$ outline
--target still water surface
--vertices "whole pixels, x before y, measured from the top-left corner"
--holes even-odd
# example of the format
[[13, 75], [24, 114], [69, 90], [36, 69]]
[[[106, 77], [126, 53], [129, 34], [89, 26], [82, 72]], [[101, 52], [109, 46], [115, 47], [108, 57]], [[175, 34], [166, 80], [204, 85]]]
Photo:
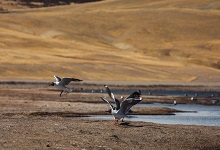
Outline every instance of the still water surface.
[[[137, 121], [150, 122], [162, 124], [175, 124], [194, 125], [214, 126], [220, 126], [220, 106], [210, 106], [194, 104], [180, 104], [176, 105], [166, 104], [154, 103], [156, 104], [137, 104], [138, 107], [166, 107], [184, 111], [188, 111], [190, 112], [179, 113], [175, 113], [175, 115], [131, 115], [123, 120], [127, 121]], [[92, 119], [107, 120], [113, 120], [113, 117], [110, 115], [94, 115], [96, 116], [91, 116]]]

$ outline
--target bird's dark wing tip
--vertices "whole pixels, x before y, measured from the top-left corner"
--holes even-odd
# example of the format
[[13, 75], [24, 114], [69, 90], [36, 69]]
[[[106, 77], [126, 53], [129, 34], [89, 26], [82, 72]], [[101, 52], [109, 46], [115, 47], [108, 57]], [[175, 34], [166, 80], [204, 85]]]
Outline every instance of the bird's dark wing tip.
[[101, 100], [105, 102], [107, 101], [102, 97], [100, 97]]
[[84, 80], [73, 78], [72, 77], [72, 81], [82, 81]]

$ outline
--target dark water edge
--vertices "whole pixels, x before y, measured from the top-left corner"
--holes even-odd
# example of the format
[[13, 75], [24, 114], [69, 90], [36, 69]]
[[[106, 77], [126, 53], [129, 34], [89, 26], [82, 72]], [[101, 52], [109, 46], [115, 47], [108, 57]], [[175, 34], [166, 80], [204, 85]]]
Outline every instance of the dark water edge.
[[[162, 84], [142, 85], [117, 85], [113, 84], [115, 85], [108, 85], [111, 89], [114, 94], [128, 95], [134, 92], [134, 91], [141, 90], [142, 94], [145, 95], [149, 95], [170, 96], [196, 96], [194, 95], [201, 97], [209, 97], [211, 96], [220, 97], [220, 86], [216, 86], [210, 87], [212, 86], [198, 85], [168, 85]], [[0, 81], [0, 86], [7, 86], [13, 88], [20, 87], [18, 88], [23, 88], [33, 86], [37, 88], [41, 88], [53, 91], [60, 90], [56, 88], [52, 88], [48, 85], [53, 81], [49, 82], [31, 81]], [[95, 93], [102, 93], [106, 92], [104, 86], [104, 84], [96, 83], [73, 82], [67, 87], [70, 87], [73, 91], [74, 92]]]

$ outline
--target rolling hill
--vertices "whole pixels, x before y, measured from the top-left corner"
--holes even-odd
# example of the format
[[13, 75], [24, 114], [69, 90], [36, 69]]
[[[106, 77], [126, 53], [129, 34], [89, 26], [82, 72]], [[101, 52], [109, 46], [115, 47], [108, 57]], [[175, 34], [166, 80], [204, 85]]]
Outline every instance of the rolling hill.
[[49, 7], [31, 8], [21, 6], [17, 3], [12, 4], [5, 1], [0, 2], [1, 9], [8, 11], [0, 13], [0, 49], [2, 56], [0, 59], [0, 78], [3, 80], [43, 80], [52, 79], [54, 74], [61, 76], [69, 76], [81, 78], [85, 80], [96, 80], [152, 82], [165, 82], [220, 83], [220, 4], [219, 0], [194, 0], [190, 1], [186, 0], [106, 0], [97, 2]]

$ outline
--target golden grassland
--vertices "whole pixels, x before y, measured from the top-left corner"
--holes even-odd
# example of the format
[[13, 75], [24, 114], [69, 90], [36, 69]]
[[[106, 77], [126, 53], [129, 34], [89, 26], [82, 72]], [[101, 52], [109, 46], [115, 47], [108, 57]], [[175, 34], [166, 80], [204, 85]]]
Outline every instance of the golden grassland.
[[7, 5], [5, 1], [0, 2], [1, 7], [7, 9], [8, 13], [0, 13], [0, 49], [1, 53], [0, 64], [0, 78], [6, 80], [10, 79], [17, 80], [45, 80], [53, 78], [52, 75], [69, 76], [81, 78], [85, 80], [107, 80], [130, 81], [153, 82], [191, 82], [220, 83], [220, 9], [220, 4], [219, 0], [160, 0], [156, 1], [152, 0], [106, 0], [99, 2], [40, 8], [28, 8], [24, 6], [16, 5]]

